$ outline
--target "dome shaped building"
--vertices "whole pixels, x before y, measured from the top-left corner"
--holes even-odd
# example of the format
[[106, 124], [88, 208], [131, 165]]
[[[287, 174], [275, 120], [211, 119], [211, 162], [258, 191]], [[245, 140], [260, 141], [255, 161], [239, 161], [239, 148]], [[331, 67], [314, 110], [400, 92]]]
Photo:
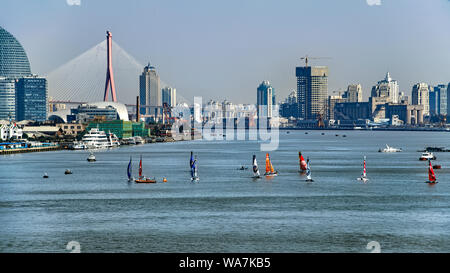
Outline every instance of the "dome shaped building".
[[25, 51], [22, 46], [13, 35], [8, 32], [4, 28], [0, 27], [0, 77], [22, 77], [31, 75], [31, 71], [29, 61]]

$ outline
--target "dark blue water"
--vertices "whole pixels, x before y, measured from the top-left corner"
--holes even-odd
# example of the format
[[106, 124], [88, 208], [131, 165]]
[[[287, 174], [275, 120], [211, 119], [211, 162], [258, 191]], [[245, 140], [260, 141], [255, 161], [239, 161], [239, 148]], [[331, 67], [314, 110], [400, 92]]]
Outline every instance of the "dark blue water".
[[[219, 142], [202, 141], [150, 144], [138, 146], [126, 146], [96, 153], [97, 162], [91, 163], [86, 161], [88, 153], [84, 151], [61, 151], [0, 156], [0, 252], [68, 252], [65, 248], [69, 241], [79, 241], [82, 252], [368, 252], [366, 246], [369, 241], [379, 241], [382, 252], [450, 252], [450, 153], [436, 153], [438, 158], [434, 164], [441, 164], [443, 169], [435, 171], [440, 183], [434, 186], [427, 185], [427, 163], [419, 161], [419, 150], [427, 146], [450, 146], [450, 134], [443, 132], [415, 132], [325, 131], [310, 131], [307, 135], [302, 131], [280, 132], [280, 148], [270, 153], [273, 165], [280, 173], [278, 177], [253, 181], [250, 171], [237, 171], [242, 164], [251, 165], [252, 154], [256, 154], [260, 168], [264, 169], [265, 152], [259, 151], [259, 142], [241, 141]], [[129, 184], [126, 179], [126, 170], [130, 154], [133, 158], [134, 172], [137, 176], [138, 160], [141, 153], [144, 160], [144, 173], [160, 181], [167, 176], [168, 183], [148, 184]], [[305, 177], [298, 173], [298, 150], [310, 158], [314, 183], [304, 183]], [[198, 155], [200, 183], [190, 183], [189, 158], [191, 149]], [[361, 172], [363, 155], [367, 156], [367, 169], [370, 180], [366, 185], [355, 180]], [[386, 144], [402, 148], [405, 152], [389, 154], [376, 152]], [[73, 170], [73, 175], [63, 175], [66, 168]], [[50, 175], [49, 179], [42, 179], [44, 171]]]

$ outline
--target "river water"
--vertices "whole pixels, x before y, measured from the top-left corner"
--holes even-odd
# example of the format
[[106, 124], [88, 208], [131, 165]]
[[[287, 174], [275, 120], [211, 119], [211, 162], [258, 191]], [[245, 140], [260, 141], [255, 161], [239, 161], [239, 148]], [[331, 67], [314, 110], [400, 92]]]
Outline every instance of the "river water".
[[[433, 187], [423, 182], [427, 180], [427, 162], [418, 161], [420, 150], [427, 146], [450, 147], [450, 134], [446, 132], [319, 131], [280, 131], [280, 141], [278, 150], [270, 152], [272, 162], [279, 175], [272, 179], [252, 180], [251, 170], [241, 171], [237, 169], [242, 165], [250, 166], [253, 153], [257, 155], [260, 169], [264, 169], [265, 152], [260, 151], [260, 144], [256, 141], [189, 141], [128, 146], [96, 152], [97, 162], [87, 163], [88, 152], [84, 151], [59, 151], [0, 156], [0, 252], [68, 252], [65, 245], [70, 241], [80, 242], [82, 252], [370, 252], [365, 248], [370, 241], [379, 242], [382, 252], [450, 252], [450, 153], [436, 153], [437, 160], [432, 163], [443, 165], [436, 173], [439, 183]], [[142, 154], [144, 174], [161, 182], [163, 177], [167, 177], [168, 183], [146, 184], [127, 183], [126, 170], [129, 158], [133, 157], [134, 176], [137, 176], [138, 161]], [[298, 150], [311, 160], [313, 183], [306, 183], [303, 176], [298, 173]], [[190, 183], [189, 158], [191, 149], [198, 157], [200, 182]], [[367, 156], [367, 170], [370, 181], [365, 184], [355, 180], [361, 173], [363, 156]], [[388, 154], [377, 152], [386, 144], [402, 148], [404, 152]], [[66, 168], [73, 170], [73, 175], [63, 175]], [[43, 172], [49, 173], [50, 179], [42, 179]]]

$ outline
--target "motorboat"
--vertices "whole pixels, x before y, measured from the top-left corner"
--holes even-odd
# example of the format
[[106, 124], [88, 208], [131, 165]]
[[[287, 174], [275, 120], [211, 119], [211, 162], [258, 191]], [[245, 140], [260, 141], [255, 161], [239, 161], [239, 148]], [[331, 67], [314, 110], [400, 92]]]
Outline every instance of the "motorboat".
[[43, 178], [49, 178], [48, 174], [46, 173], [44, 173]]
[[391, 147], [387, 144], [386, 143], [386, 147], [382, 149], [379, 149], [379, 152], [388, 153], [398, 152], [402, 152], [402, 149], [401, 148], [397, 148]]
[[89, 162], [95, 162], [96, 160], [96, 159], [95, 155], [91, 152], [88, 157], [87, 160]]
[[423, 161], [430, 160], [436, 160], [436, 156], [431, 152], [425, 152], [423, 153], [422, 153], [419, 159], [419, 160]]
[[72, 174], [72, 171], [70, 169], [66, 169], [64, 174], [66, 175], [71, 174]]

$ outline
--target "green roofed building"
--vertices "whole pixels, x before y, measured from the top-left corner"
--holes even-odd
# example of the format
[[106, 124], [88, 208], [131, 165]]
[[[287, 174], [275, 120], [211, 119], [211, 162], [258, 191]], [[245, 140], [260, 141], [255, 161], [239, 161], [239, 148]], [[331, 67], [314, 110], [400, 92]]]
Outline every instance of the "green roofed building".
[[128, 138], [133, 136], [137, 136], [146, 137], [150, 136], [150, 129], [145, 129], [145, 122], [136, 122], [120, 120], [112, 120], [108, 121], [94, 121], [90, 122], [86, 129], [88, 132], [92, 128], [97, 128], [102, 131], [114, 133], [119, 139]]

